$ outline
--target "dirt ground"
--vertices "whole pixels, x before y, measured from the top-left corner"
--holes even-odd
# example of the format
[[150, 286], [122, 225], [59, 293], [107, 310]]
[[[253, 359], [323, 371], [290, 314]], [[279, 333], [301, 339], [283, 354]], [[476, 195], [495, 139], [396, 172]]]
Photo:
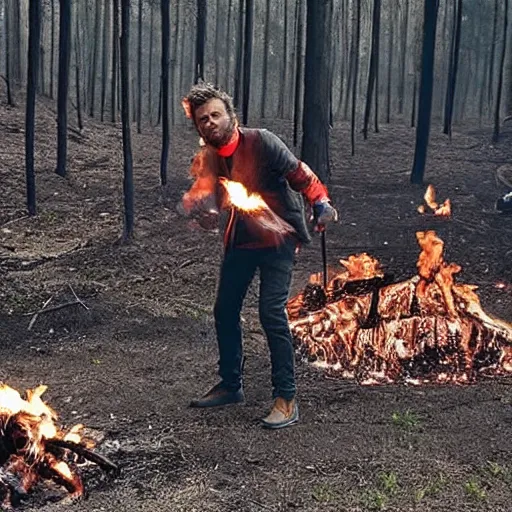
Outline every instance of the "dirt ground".
[[[245, 368], [246, 404], [214, 411], [189, 410], [188, 402], [216, 382], [216, 348], [211, 313], [222, 247], [219, 235], [192, 229], [174, 208], [189, 183], [186, 174], [198, 138], [189, 126], [173, 129], [168, 187], [163, 191], [159, 184], [160, 135], [146, 125], [141, 136], [133, 132], [134, 171], [136, 188], [136, 240], [128, 246], [117, 243], [122, 231], [122, 152], [120, 127], [89, 121], [83, 133], [70, 132], [68, 181], [55, 176], [55, 113], [49, 103], [39, 103], [36, 151], [38, 216], [25, 217], [23, 109], [0, 106], [0, 380], [20, 390], [42, 383], [50, 386], [45, 398], [59, 413], [63, 426], [81, 422], [104, 438], [96, 449], [121, 466], [120, 477], [105, 476], [96, 466], [82, 468], [88, 498], [72, 505], [56, 501], [64, 495], [58, 488], [41, 486], [21, 503], [22, 510], [239, 512], [282, 511], [512, 511], [512, 378], [487, 379], [470, 386], [399, 386], [361, 387], [352, 381], [328, 379], [322, 371], [297, 361], [301, 423], [276, 433], [262, 430], [257, 423], [271, 405], [270, 372], [266, 343], [257, 321], [256, 285], [250, 289], [243, 313], [247, 362]], [[512, 162], [512, 133], [493, 148], [488, 130], [472, 128], [454, 132], [452, 142], [439, 133], [439, 123], [434, 123], [425, 181], [436, 186], [439, 199], [451, 198], [454, 214], [448, 221], [416, 213], [426, 187], [408, 184], [414, 146], [414, 132], [399, 121], [358, 142], [356, 157], [350, 157], [348, 127], [340, 124], [332, 130], [332, 195], [343, 221], [328, 231], [328, 259], [332, 265], [351, 254], [365, 251], [379, 258], [396, 279], [414, 276], [418, 252], [415, 231], [434, 228], [445, 243], [447, 259], [463, 266], [459, 281], [475, 284], [485, 310], [512, 323], [512, 217], [494, 211], [495, 200], [508, 189], [496, 179], [496, 168]], [[303, 289], [310, 273], [321, 271], [320, 243], [317, 239], [300, 254], [293, 279], [293, 294]], [[75, 300], [74, 292], [89, 309], [76, 305], [40, 315], [28, 330], [33, 314], [51, 297], [50, 307]], [[284, 122], [261, 122], [290, 142], [291, 126]], [[496, 282], [509, 283], [508, 288], [496, 289]]]

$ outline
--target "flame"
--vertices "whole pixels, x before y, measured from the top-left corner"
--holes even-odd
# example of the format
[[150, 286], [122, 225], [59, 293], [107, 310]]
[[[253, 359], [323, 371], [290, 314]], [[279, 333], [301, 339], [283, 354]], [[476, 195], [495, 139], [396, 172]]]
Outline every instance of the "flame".
[[[82, 440], [81, 432], [84, 427], [82, 424], [73, 426], [68, 432], [61, 431], [55, 423], [57, 416], [56, 412], [41, 399], [48, 387], [43, 385], [25, 391], [25, 398], [16, 390], [4, 383], [0, 383], [0, 443], [4, 448], [0, 453], [0, 474], [13, 476], [14, 480], [20, 478], [20, 487], [26, 494], [40, 479], [50, 477], [63, 484], [73, 497], [78, 497], [84, 493], [83, 485], [78, 474], [74, 472], [64, 458], [69, 458], [71, 451], [64, 449], [59, 450], [60, 455], [52, 450], [47, 450], [47, 444], [54, 440], [70, 441], [85, 446], [94, 446], [91, 440]], [[10, 484], [5, 483], [6, 500], [3, 504], [8, 504], [11, 492]]]
[[294, 228], [272, 210], [259, 193], [249, 193], [246, 187], [242, 183], [236, 182], [222, 177], [218, 180], [227, 193], [226, 206], [230, 206], [243, 213], [245, 216], [247, 228], [251, 233], [255, 240], [264, 240], [273, 245], [277, 245], [282, 241], [284, 236], [295, 232]]
[[326, 294], [317, 285], [308, 284], [303, 292], [290, 300], [287, 306], [290, 322], [290, 328], [301, 354], [316, 365], [338, 376], [355, 378], [364, 385], [400, 381], [415, 385], [427, 382], [453, 382], [461, 384], [472, 382], [481, 375], [495, 375], [512, 373], [512, 325], [485, 312], [482, 308], [474, 285], [455, 283], [455, 276], [463, 270], [458, 264], [445, 262], [443, 253], [444, 244], [434, 231], [417, 232], [416, 237], [421, 250], [417, 261], [418, 275], [401, 282], [389, 283], [378, 275], [382, 270], [376, 259], [369, 267], [367, 255], [353, 256], [339, 262], [351, 262], [350, 269], [372, 269], [366, 273], [366, 284], [347, 293], [347, 286], [351, 283], [346, 270], [331, 280]]
[[450, 199], [446, 199], [442, 205], [439, 205], [436, 201], [436, 192], [434, 186], [431, 184], [429, 184], [426, 190], [424, 197], [425, 204], [418, 206], [417, 211], [421, 214], [426, 214], [426, 207], [430, 208], [434, 216], [438, 216], [447, 217], [451, 216], [451, 203]]
[[255, 213], [270, 209], [260, 194], [255, 193], [249, 194], [246, 188], [241, 183], [229, 180], [225, 178], [220, 178], [220, 182], [224, 187], [228, 195], [231, 205], [243, 211]]

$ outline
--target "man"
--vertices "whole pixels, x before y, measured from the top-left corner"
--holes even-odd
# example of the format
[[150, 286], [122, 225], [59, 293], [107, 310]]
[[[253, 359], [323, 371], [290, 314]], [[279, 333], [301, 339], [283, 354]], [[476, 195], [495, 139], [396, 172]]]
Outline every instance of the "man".
[[242, 386], [242, 336], [240, 322], [240, 314], [244, 298], [257, 269], [260, 273], [259, 315], [270, 348], [274, 405], [269, 415], [261, 421], [264, 427], [275, 429], [285, 427], [298, 421], [299, 415], [295, 397], [294, 352], [286, 311], [295, 250], [298, 244], [310, 242], [301, 193], [313, 207], [316, 231], [322, 230], [327, 222], [337, 220], [337, 212], [330, 204], [326, 188], [304, 162], [300, 162], [279, 138], [268, 130], [239, 128], [231, 97], [210, 85], [202, 83], [193, 87], [183, 102], [188, 117], [192, 118], [196, 128], [205, 144], [192, 166], [196, 181], [191, 190], [184, 196], [183, 207], [189, 211], [203, 207], [205, 218], [210, 219], [217, 211], [213, 204], [222, 206], [223, 200], [218, 180], [223, 178], [243, 184], [249, 193], [258, 193], [278, 219], [289, 228], [284, 236], [278, 236], [261, 227], [255, 219], [232, 207], [224, 236], [225, 248], [214, 312], [219, 352], [219, 373], [221, 381], [202, 397], [191, 402], [191, 407], [211, 407], [243, 402], [244, 398]]

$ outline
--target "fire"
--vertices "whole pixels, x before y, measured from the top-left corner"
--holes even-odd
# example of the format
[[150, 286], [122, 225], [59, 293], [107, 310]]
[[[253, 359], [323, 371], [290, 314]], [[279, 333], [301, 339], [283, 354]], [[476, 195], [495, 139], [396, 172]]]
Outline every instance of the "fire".
[[67, 433], [56, 427], [57, 413], [40, 398], [48, 388], [42, 385], [26, 391], [24, 399], [19, 392], [4, 383], [0, 383], [0, 494], [2, 507], [9, 508], [14, 494], [27, 494], [40, 479], [51, 479], [64, 486], [73, 498], [83, 496], [84, 489], [81, 479], [74, 468], [76, 461], [73, 451], [85, 456], [89, 453], [87, 447], [93, 447], [92, 441], [82, 439], [83, 425], [75, 425]]
[[219, 181], [226, 192], [225, 207], [231, 207], [243, 214], [246, 221], [247, 229], [254, 235], [255, 239], [267, 239], [271, 238], [273, 243], [276, 245], [281, 241], [285, 235], [290, 234], [294, 232], [294, 228], [272, 210], [259, 193], [249, 193], [246, 187], [241, 183], [221, 177]]
[[220, 178], [220, 182], [224, 187], [227, 193], [232, 206], [241, 210], [248, 212], [258, 213], [264, 210], [269, 210], [268, 206], [260, 195], [256, 193], [249, 194], [246, 188], [241, 183], [229, 180], [225, 178]]
[[451, 203], [450, 199], [446, 199], [444, 203], [440, 206], [436, 201], [436, 193], [435, 189], [433, 185], [429, 184], [425, 193], [424, 198], [425, 204], [419, 206], [417, 210], [422, 214], [426, 213], [426, 209], [425, 205], [432, 211], [435, 216], [447, 217], [451, 216]]
[[[512, 325], [483, 312], [475, 286], [455, 283], [455, 275], [462, 271], [459, 265], [444, 261], [444, 244], [434, 231], [416, 233], [421, 250], [417, 263], [418, 275], [401, 282], [395, 282], [374, 262], [372, 272], [351, 275], [346, 270], [331, 279], [326, 293], [318, 285], [309, 283], [303, 292], [289, 301], [287, 308], [290, 320], [290, 327], [300, 353], [308, 360], [340, 376], [354, 378], [364, 384], [370, 384], [400, 381], [415, 384], [425, 382], [471, 382], [483, 375], [507, 374], [512, 372]], [[348, 257], [353, 269], [358, 267], [357, 261], [364, 268], [368, 255]]]

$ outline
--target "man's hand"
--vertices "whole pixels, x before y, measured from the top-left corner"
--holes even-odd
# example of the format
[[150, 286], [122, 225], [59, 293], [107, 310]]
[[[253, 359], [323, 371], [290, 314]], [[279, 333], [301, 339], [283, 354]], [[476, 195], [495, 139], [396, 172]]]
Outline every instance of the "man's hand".
[[313, 215], [314, 227], [315, 231], [323, 231], [327, 223], [334, 222], [338, 222], [338, 213], [334, 207], [332, 206], [327, 198], [315, 202], [313, 206]]

